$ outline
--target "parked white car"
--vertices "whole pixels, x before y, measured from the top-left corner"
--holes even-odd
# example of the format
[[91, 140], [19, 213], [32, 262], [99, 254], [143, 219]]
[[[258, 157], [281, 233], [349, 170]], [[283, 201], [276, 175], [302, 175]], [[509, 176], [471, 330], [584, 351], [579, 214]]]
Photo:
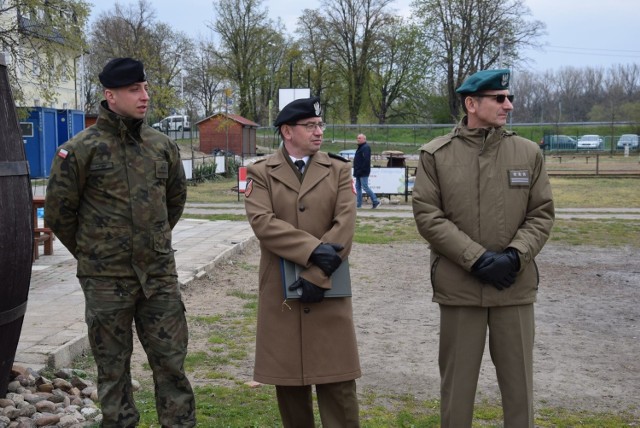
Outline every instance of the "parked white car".
[[356, 149], [350, 149], [346, 150], [343, 150], [337, 153], [339, 155], [347, 159], [352, 159], [355, 157]]
[[625, 146], [629, 146], [630, 149], [637, 149], [639, 146], [639, 136], [635, 134], [622, 134], [617, 143], [617, 148], [620, 149], [624, 149]]
[[156, 129], [163, 132], [172, 131], [176, 131], [180, 132], [184, 130], [190, 130], [190, 123], [187, 116], [181, 115], [175, 115], [166, 117], [159, 122], [152, 124], [151, 126]]
[[603, 142], [602, 138], [598, 135], [584, 135], [578, 140], [576, 145], [577, 149], [598, 149], [602, 148], [602, 144]]

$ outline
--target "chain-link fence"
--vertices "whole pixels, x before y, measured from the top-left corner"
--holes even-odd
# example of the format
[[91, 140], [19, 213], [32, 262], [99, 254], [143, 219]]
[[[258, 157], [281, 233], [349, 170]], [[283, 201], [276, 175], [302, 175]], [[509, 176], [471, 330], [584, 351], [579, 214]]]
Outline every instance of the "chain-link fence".
[[[586, 123], [551, 123], [529, 124], [508, 124], [505, 128], [514, 130], [520, 135], [537, 143], [547, 152], [583, 152], [587, 150], [599, 153], [624, 153], [626, 145], [630, 154], [638, 154], [639, 148], [636, 138], [635, 143], [627, 144], [620, 140], [623, 135], [637, 136], [640, 132], [640, 123], [617, 123], [590, 122]], [[401, 151], [407, 154], [416, 154], [421, 146], [429, 141], [450, 131], [454, 125], [363, 125], [329, 124], [324, 132], [324, 151], [338, 152], [357, 148], [356, 136], [361, 133], [365, 134], [373, 152], [378, 153], [389, 150]], [[273, 128], [264, 127], [257, 130], [257, 146], [266, 154], [273, 152], [279, 147], [280, 141]], [[583, 135], [595, 135], [601, 140], [598, 148], [582, 148], [579, 142]]]

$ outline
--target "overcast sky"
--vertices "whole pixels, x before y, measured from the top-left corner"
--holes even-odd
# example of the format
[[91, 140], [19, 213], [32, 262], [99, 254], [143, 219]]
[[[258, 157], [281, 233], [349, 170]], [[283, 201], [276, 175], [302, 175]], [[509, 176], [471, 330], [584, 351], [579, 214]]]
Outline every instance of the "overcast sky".
[[[607, 68], [615, 64], [640, 63], [640, 0], [524, 0], [532, 13], [531, 18], [545, 22], [547, 34], [539, 40], [545, 45], [541, 51], [532, 50], [524, 53], [533, 61], [529, 64], [529, 69], [538, 71], [555, 70], [561, 67], [570, 66], [582, 67], [589, 66], [600, 66]], [[211, 33], [206, 25], [214, 20], [212, 1], [206, 0], [153, 0], [151, 4], [155, 11], [157, 20], [168, 24], [192, 37], [208, 37]], [[297, 19], [303, 9], [316, 9], [322, 4], [317, 0], [265, 0], [262, 4], [267, 7], [272, 18], [280, 17], [289, 31], [293, 31]], [[92, 0], [91, 23], [101, 12], [113, 10], [114, 3], [101, 0]], [[394, 0], [394, 8], [403, 16], [409, 16], [411, 0]], [[122, 5], [137, 4], [136, 0], [127, 1], [117, 0]]]

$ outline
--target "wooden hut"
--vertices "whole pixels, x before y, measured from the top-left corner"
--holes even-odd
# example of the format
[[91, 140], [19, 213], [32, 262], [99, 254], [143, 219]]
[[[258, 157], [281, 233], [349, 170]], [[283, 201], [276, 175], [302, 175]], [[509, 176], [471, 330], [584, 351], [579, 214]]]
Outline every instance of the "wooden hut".
[[259, 126], [258, 124], [243, 117], [238, 115], [222, 113], [217, 113], [202, 120], [196, 123], [199, 131], [200, 139], [200, 151], [209, 154], [219, 151], [229, 152], [243, 157], [256, 155], [256, 131]]

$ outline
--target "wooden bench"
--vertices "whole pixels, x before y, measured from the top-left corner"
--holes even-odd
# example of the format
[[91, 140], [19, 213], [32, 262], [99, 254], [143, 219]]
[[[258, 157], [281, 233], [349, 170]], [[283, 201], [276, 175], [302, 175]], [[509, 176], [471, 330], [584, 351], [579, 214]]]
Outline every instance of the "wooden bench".
[[47, 227], [46, 223], [43, 224], [43, 227], [39, 227], [38, 220], [38, 214], [37, 212], [39, 208], [44, 208], [45, 202], [45, 196], [33, 196], [32, 201], [32, 205], [33, 237], [33, 261], [37, 260], [39, 257], [39, 249], [40, 245], [44, 245], [44, 255], [53, 255], [53, 242], [55, 238], [54, 234], [51, 229]]
[[33, 258], [33, 260], [37, 260], [39, 257], [39, 246], [42, 244], [44, 247], [44, 255], [53, 255], [53, 247], [54, 235], [50, 228], [42, 227], [44, 228], [34, 228]]

